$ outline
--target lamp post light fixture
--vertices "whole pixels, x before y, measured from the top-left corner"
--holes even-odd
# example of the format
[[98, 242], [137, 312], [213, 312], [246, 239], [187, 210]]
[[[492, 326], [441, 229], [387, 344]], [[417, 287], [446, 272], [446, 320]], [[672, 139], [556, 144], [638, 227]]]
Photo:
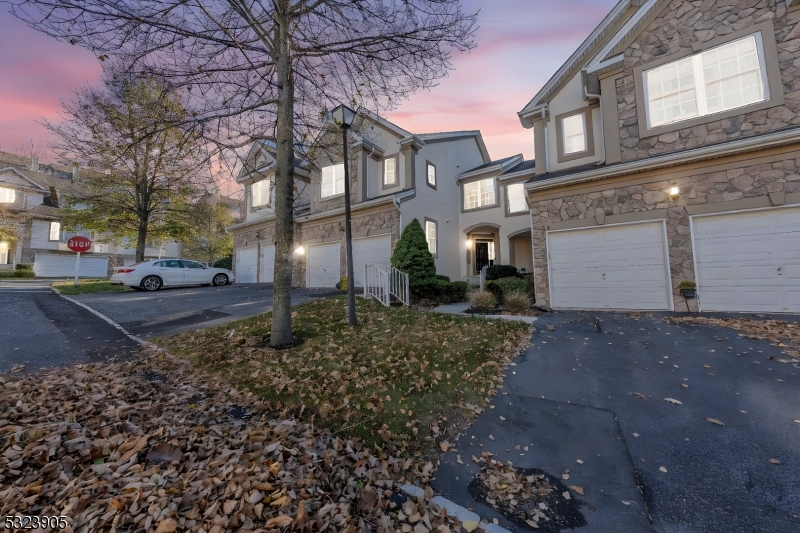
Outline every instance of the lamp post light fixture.
[[334, 109], [331, 113], [334, 120], [342, 129], [343, 143], [344, 175], [345, 221], [346, 254], [347, 270], [348, 312], [350, 326], [356, 326], [355, 299], [355, 285], [353, 263], [351, 220], [350, 193], [349, 171], [348, 150], [347, 152], [348, 131], [356, 117], [356, 112], [343, 104]]

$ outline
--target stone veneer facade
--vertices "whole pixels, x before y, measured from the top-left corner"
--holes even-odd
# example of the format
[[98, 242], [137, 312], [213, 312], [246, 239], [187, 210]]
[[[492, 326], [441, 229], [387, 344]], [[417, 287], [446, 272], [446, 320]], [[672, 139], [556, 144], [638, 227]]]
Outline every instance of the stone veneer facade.
[[[616, 80], [617, 104], [620, 136], [620, 151], [622, 162], [764, 133], [800, 124], [800, 18], [800, 11], [788, 11], [785, 0], [701, 0], [693, 1], [675, 0], [669, 3], [625, 51], [623, 75]], [[769, 20], [774, 26], [785, 103], [781, 105], [666, 133], [643, 137], [640, 132], [634, 83], [634, 68], [652, 61], [681, 52], [692, 51], [692, 43], [703, 43]]]
[[[400, 236], [400, 216], [396, 207], [391, 203], [359, 210], [356, 205], [352, 214], [352, 233], [355, 238], [392, 233], [392, 250]], [[344, 243], [345, 226], [343, 214], [328, 217], [296, 222], [294, 241], [294, 247], [339, 241], [342, 243], [340, 254], [341, 273], [344, 277], [346, 270], [346, 253]], [[234, 248], [238, 248], [259, 244], [270, 244], [274, 242], [275, 230], [275, 220], [271, 220], [234, 232]], [[294, 254], [292, 284], [296, 287], [306, 287], [306, 255]], [[256, 232], [260, 232], [261, 240], [256, 240]]]
[[[751, 198], [769, 197], [771, 193], [800, 193], [800, 152], [786, 152], [785, 148], [783, 153], [757, 154], [739, 157], [738, 161], [721, 164], [714, 161], [695, 171], [680, 167], [608, 180], [604, 183], [590, 182], [580, 188], [564, 189], [563, 197], [558, 195], [557, 189], [533, 192], [531, 206], [533, 230], [534, 262], [537, 303], [549, 305], [549, 289], [546, 233], [550, 224], [587, 219], [586, 227], [600, 227], [608, 216], [667, 209], [666, 225], [672, 288], [675, 296], [679, 294], [678, 286], [682, 280], [695, 280], [690, 224], [686, 207], [717, 203], [725, 210], [724, 203]], [[677, 185], [682, 192], [676, 201], [670, 201], [667, 191]], [[537, 195], [550, 195], [551, 199], [537, 200]]]

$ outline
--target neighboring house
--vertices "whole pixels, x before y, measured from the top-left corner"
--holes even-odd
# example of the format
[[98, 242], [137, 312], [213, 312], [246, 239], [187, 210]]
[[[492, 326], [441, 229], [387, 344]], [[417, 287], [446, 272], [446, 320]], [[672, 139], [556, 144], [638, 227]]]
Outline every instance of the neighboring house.
[[[389, 267], [392, 250], [406, 225], [416, 217], [425, 230], [438, 273], [458, 280], [465, 275], [466, 242], [460, 221], [461, 206], [457, 176], [465, 170], [489, 163], [488, 154], [479, 131], [415, 134], [370, 114], [362, 116], [350, 131], [349, 143], [353, 248], [354, 286], [363, 287], [365, 265], [370, 264], [383, 268]], [[306, 164], [295, 168], [295, 223], [293, 265], [293, 283], [298, 286], [317, 287], [333, 287], [346, 273], [346, 258], [344, 237], [344, 166], [342, 158], [322, 150]], [[253, 146], [237, 181], [245, 186], [246, 221], [233, 226], [236, 275], [239, 282], [272, 282], [274, 274], [274, 244], [275, 226], [273, 182], [275, 169], [274, 150], [267, 144], [259, 143]], [[323, 134], [331, 138], [323, 139], [322, 146], [339, 146], [340, 133], [331, 128]]]
[[[86, 236], [94, 241], [90, 252], [82, 254], [79, 275], [85, 277], [106, 277], [111, 266], [134, 263], [135, 249], [121, 245], [117, 246], [104, 242], [101, 235], [92, 235], [88, 232], [68, 232], [62, 228], [62, 213], [60, 203], [67, 196], [81, 195], [80, 167], [76, 164], [70, 169], [63, 165], [53, 164], [41, 165], [36, 157], [28, 158], [0, 152], [0, 202], [7, 204], [26, 219], [26, 228], [13, 251], [0, 242], [0, 268], [8, 269], [19, 263], [33, 263], [34, 272], [40, 277], [58, 277], [74, 275], [75, 253], [68, 249], [67, 242], [72, 236], [79, 235]], [[160, 247], [148, 245], [145, 253], [146, 257], [177, 257], [180, 251], [178, 243], [163, 243]]]
[[526, 184], [531, 212], [537, 302], [557, 308], [685, 310], [688, 304], [679, 295], [679, 284], [685, 280], [697, 282], [701, 311], [800, 312], [800, 75], [800, 4], [795, 0], [764, 0], [760, 2], [699, 2], [672, 0], [621, 1], [519, 114], [522, 125], [535, 131], [535, 175]]

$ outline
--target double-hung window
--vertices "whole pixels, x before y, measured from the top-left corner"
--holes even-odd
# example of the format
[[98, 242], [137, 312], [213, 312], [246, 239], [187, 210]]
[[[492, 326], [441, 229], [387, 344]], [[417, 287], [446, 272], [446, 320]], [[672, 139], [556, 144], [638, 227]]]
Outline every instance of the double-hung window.
[[436, 167], [431, 163], [427, 163], [427, 184], [432, 187], [436, 188]]
[[522, 183], [508, 185], [507, 188], [508, 212], [513, 213], [525, 212], [529, 210], [525, 195], [524, 186]]
[[384, 159], [383, 164], [383, 186], [386, 187], [397, 186], [397, 157], [391, 157]]
[[437, 222], [430, 220], [425, 220], [425, 230], [426, 238], [429, 250], [431, 254], [436, 255], [437, 253]]
[[270, 186], [271, 182], [268, 178], [267, 179], [257, 182], [252, 185], [252, 207], [258, 207], [268, 205], [270, 204], [271, 187]]
[[764, 101], [769, 98], [762, 42], [759, 32], [713, 48], [703, 52], [644, 71], [644, 81], [648, 126], [652, 128], [733, 109]]
[[561, 127], [563, 134], [563, 139], [564, 155], [569, 155], [587, 151], [586, 132], [586, 123], [584, 113], [580, 113], [562, 119]]
[[495, 180], [492, 178], [482, 180], [468, 183], [464, 185], [464, 209], [466, 210], [495, 205], [496, 201]]
[[321, 197], [323, 198], [345, 193], [344, 192], [344, 163], [329, 166], [322, 168], [322, 180]]
[[13, 189], [0, 187], [0, 203], [14, 203], [16, 198], [15, 193], [17, 192]]
[[60, 222], [51, 222], [49, 229], [49, 241], [61, 241], [61, 226]]

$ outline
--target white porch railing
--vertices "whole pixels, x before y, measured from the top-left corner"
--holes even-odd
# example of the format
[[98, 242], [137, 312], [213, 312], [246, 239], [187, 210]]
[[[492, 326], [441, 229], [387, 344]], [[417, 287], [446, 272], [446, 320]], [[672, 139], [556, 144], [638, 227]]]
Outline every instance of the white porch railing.
[[484, 266], [481, 270], [479, 280], [480, 290], [483, 291], [485, 286], [486, 279], [486, 275], [488, 268], [488, 266]]
[[384, 270], [374, 265], [365, 265], [364, 286], [364, 297], [373, 297], [388, 307], [391, 303], [391, 297], [393, 296], [402, 302], [407, 307], [410, 303], [409, 279], [408, 275], [392, 267]]

